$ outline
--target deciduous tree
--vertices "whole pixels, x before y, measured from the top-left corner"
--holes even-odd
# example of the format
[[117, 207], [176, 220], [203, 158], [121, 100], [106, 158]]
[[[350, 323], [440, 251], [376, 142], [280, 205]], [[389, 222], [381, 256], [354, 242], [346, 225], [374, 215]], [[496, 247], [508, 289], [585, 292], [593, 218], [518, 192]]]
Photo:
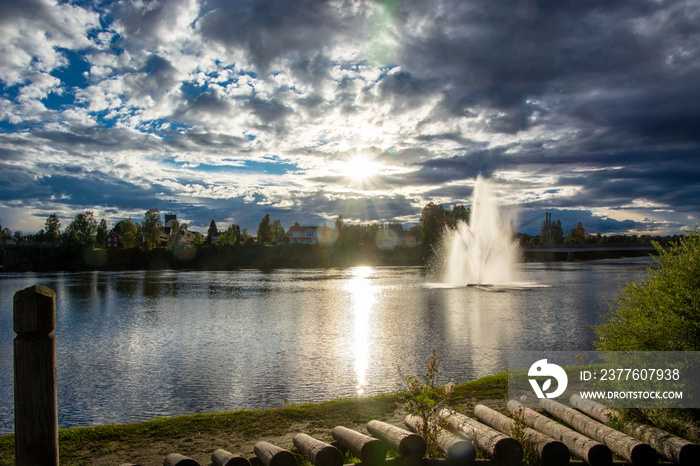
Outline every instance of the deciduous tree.
[[266, 214], [260, 222], [257, 232], [257, 242], [260, 244], [270, 244], [273, 239], [273, 231], [269, 214]]
[[146, 246], [149, 249], [158, 245], [160, 239], [164, 232], [164, 226], [163, 226], [159, 211], [156, 207], [147, 211], [144, 216], [144, 219], [141, 225], [142, 232]]

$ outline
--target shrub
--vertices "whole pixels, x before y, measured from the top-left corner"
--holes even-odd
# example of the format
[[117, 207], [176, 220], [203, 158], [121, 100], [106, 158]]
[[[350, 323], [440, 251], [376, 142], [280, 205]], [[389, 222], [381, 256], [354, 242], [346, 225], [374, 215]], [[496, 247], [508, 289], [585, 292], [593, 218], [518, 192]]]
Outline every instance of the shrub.
[[658, 252], [654, 267], [647, 269], [647, 279], [628, 282], [611, 304], [611, 315], [603, 316], [605, 323], [594, 327], [598, 339], [595, 343], [597, 350], [614, 351], [700, 351], [700, 233], [699, 224], [686, 231], [687, 235], [666, 249], [653, 242]]

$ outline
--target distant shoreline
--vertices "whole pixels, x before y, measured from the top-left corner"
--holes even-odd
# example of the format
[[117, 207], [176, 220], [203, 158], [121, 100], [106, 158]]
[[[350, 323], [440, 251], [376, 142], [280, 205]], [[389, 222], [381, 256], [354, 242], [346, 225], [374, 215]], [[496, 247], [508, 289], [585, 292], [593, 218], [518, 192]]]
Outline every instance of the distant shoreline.
[[[159, 270], [189, 270], [218, 271], [248, 269], [273, 270], [283, 268], [338, 268], [358, 266], [428, 266], [431, 260], [423, 247], [398, 247], [391, 249], [381, 249], [372, 244], [352, 250], [320, 245], [289, 244], [277, 246], [241, 245], [226, 247], [207, 245], [187, 245], [177, 248], [157, 248], [146, 250], [140, 248], [120, 249], [109, 249], [88, 247], [78, 248], [60, 248], [47, 250], [27, 248], [22, 251], [22, 255], [11, 264], [6, 262], [0, 272], [53, 272]], [[650, 250], [625, 250], [577, 251], [573, 256], [565, 252], [531, 248], [520, 252], [519, 262], [563, 262], [569, 260], [595, 260], [651, 256]]]

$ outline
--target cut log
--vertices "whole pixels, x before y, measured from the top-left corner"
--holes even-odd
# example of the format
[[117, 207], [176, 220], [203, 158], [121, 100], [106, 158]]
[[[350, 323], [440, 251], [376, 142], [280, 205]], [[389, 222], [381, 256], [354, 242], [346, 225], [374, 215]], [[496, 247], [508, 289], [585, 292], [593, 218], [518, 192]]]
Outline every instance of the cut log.
[[[544, 466], [549, 466], [568, 465], [570, 461], [570, 453], [568, 447], [561, 442], [551, 437], [545, 435], [531, 428], [525, 428], [522, 432], [522, 440], [527, 445], [522, 445], [526, 448], [530, 447]], [[514, 420], [494, 410], [480, 404], [474, 407], [474, 413], [479, 420], [501, 432], [512, 436], [516, 428], [516, 424]]]
[[332, 429], [332, 436], [338, 443], [351, 452], [354, 456], [358, 458], [366, 465], [378, 464], [385, 461], [387, 450], [383, 443], [379, 440], [347, 428], [342, 426], [337, 426]]
[[190, 458], [177, 453], [173, 453], [168, 455], [164, 460], [163, 465], [166, 466], [201, 466], [198, 462]]
[[658, 454], [651, 446], [601, 423], [571, 408], [550, 399], [541, 399], [539, 405], [549, 413], [568, 424], [576, 430], [606, 445], [614, 452], [634, 466], [654, 466], [658, 464]]
[[212, 464], [215, 466], [250, 466], [250, 462], [248, 459], [241, 456], [235, 455], [225, 450], [221, 449], [218, 449], [213, 452], [211, 456]]
[[530, 427], [565, 444], [573, 454], [591, 466], [611, 466], [613, 461], [611, 450], [605, 445], [581, 434], [524, 406], [519, 402], [515, 400], [510, 400], [507, 405], [510, 412]]
[[425, 455], [427, 448], [426, 442], [424, 438], [417, 434], [384, 422], [373, 420], [367, 424], [367, 431], [373, 436], [379, 439], [389, 446], [401, 456], [422, 459]]
[[264, 466], [296, 466], [296, 459], [293, 454], [289, 451], [267, 442], [261, 441], [254, 444], [254, 450], [255, 454]]
[[499, 432], [464, 415], [443, 409], [440, 416], [446, 419], [450, 428], [460, 434], [471, 440], [474, 446], [499, 465], [520, 465], [523, 457], [523, 451], [522, 447], [518, 441]]
[[[662, 455], [675, 463], [685, 466], [700, 465], [700, 446], [682, 438], [673, 435], [663, 430], [634, 421], [625, 421], [622, 428], [626, 433], [647, 443]], [[572, 395], [570, 398], [571, 404], [581, 411], [599, 421], [605, 423], [617, 416], [615, 412], [604, 405], [592, 400], [586, 400], [577, 395]]]
[[331, 445], [316, 439], [306, 434], [300, 433], [293, 436], [293, 442], [296, 447], [310, 462], [316, 466], [343, 466], [343, 461], [342, 455], [338, 449]]
[[[438, 449], [447, 459], [450, 464], [454, 466], [468, 466], [474, 464], [476, 459], [476, 450], [471, 441], [462, 437], [456, 435], [442, 428], [438, 428], [436, 441]], [[405, 423], [410, 430], [417, 432], [421, 430], [423, 422], [419, 416], [409, 415], [405, 419]]]

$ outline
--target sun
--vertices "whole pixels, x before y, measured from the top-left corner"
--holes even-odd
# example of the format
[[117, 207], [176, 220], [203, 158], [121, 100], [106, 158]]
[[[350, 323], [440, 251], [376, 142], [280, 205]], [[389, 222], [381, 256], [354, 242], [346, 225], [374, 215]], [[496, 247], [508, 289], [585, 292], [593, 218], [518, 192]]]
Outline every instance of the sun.
[[364, 182], [377, 175], [380, 171], [381, 165], [370, 157], [366, 155], [355, 155], [344, 163], [342, 167], [342, 172], [344, 176], [353, 181], [358, 182]]

